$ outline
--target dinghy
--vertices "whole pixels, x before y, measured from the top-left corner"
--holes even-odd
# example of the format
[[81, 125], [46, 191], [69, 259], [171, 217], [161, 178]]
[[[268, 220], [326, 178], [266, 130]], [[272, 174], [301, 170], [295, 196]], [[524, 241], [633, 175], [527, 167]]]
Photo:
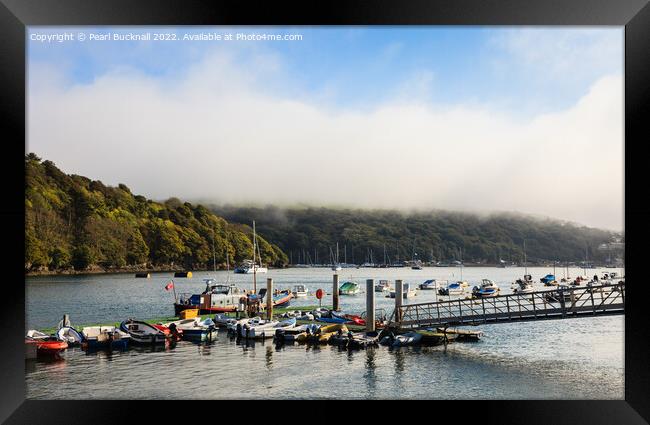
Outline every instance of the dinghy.
[[82, 329], [82, 335], [84, 339], [83, 347], [90, 349], [126, 349], [131, 338], [129, 334], [118, 329], [113, 326], [91, 326]]
[[133, 343], [144, 344], [164, 344], [167, 339], [167, 337], [163, 331], [148, 323], [131, 319], [127, 319], [120, 324], [120, 330], [129, 334]]
[[57, 329], [56, 336], [59, 341], [63, 341], [67, 342], [69, 346], [79, 345], [85, 340], [82, 334], [72, 327], [68, 326]]
[[339, 330], [344, 333], [348, 333], [348, 327], [344, 324], [332, 324], [321, 327], [317, 329], [314, 335], [310, 335], [307, 339], [308, 341], [318, 343], [327, 343], [331, 337], [335, 335]]
[[47, 340], [45, 339], [51, 338], [51, 335], [46, 334], [37, 330], [29, 330], [26, 335], [29, 338], [37, 340]]
[[[218, 331], [214, 321], [209, 318], [203, 320], [199, 317], [192, 319], [188, 319], [183, 323], [176, 325], [177, 329], [182, 330], [183, 339], [196, 342], [211, 341], [217, 338]], [[187, 320], [192, 320], [192, 322], [187, 322]]]
[[423, 336], [419, 333], [413, 331], [404, 334], [395, 336], [393, 341], [391, 345], [393, 347], [398, 347], [416, 345], [420, 342]]

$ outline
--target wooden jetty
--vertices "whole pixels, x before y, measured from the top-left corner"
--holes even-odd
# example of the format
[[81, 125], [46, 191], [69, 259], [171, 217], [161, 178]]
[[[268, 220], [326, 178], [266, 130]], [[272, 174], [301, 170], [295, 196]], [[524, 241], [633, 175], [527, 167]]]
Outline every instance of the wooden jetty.
[[[391, 328], [413, 329], [423, 329], [437, 327], [502, 323], [520, 321], [529, 321], [625, 314], [625, 282], [615, 284], [573, 287], [521, 294], [511, 294], [485, 298], [459, 299], [435, 302], [403, 305], [396, 302], [396, 307], [388, 322]], [[549, 293], [557, 296], [549, 297]]]

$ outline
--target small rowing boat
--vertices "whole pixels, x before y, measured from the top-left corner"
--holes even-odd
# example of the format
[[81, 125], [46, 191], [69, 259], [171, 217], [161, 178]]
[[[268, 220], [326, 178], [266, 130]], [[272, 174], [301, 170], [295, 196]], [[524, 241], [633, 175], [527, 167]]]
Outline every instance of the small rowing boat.
[[131, 319], [127, 319], [120, 324], [120, 330], [129, 334], [133, 343], [142, 344], [164, 344], [167, 339], [167, 336], [164, 331], [148, 323]]

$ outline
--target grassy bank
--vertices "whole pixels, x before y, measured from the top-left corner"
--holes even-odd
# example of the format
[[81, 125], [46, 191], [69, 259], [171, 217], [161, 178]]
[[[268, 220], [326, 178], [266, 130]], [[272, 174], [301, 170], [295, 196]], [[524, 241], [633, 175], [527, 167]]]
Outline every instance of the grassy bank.
[[[273, 309], [275, 318], [289, 311], [311, 311], [320, 307], [316, 305], [310, 305], [312, 306], [290, 307], [277, 307]], [[135, 319], [140, 320], [150, 323], [166, 323], [180, 319], [176, 316], [167, 316], [165, 317], [145, 318], [147, 319], [139, 318]], [[73, 327], [80, 331], [85, 327], [96, 326], [112, 326], [119, 327], [121, 322], [104, 322], [102, 323], [94, 323], [78, 325], [73, 323]], [[56, 327], [40, 329], [40, 331], [49, 334], [55, 333], [57, 329]], [[204, 318], [210, 317], [214, 317], [214, 314], [199, 315]], [[331, 309], [333, 306], [323, 306], [321, 307]], [[229, 316], [235, 317], [235, 314], [228, 313]], [[260, 316], [265, 314], [263, 311]]]

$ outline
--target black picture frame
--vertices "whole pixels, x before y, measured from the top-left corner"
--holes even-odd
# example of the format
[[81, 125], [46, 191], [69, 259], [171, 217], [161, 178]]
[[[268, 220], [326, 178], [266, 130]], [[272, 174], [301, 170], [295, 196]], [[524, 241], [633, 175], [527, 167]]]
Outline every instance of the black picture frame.
[[[626, 275], [630, 275], [633, 287], [626, 287], [625, 346], [625, 401], [493, 401], [468, 404], [442, 401], [426, 405], [385, 405], [347, 406], [364, 414], [382, 416], [389, 409], [417, 420], [443, 420], [437, 412], [444, 411], [472, 421], [537, 424], [573, 424], [649, 423], [650, 417], [650, 374], [648, 343], [650, 328], [645, 323], [645, 300], [648, 292], [642, 278], [650, 211], [643, 198], [647, 196], [644, 147], [650, 136], [650, 9], [647, 0], [407, 0], [396, 1], [376, 0], [282, 1], [112, 0], [0, 0], [0, 84], [2, 88], [2, 115], [4, 134], [14, 134], [3, 143], [2, 181], [6, 189], [1, 211], [7, 235], [1, 316], [3, 364], [0, 368], [0, 419], [9, 423], [133, 423], [132, 411], [143, 408], [126, 401], [47, 401], [25, 400], [24, 338], [24, 271], [19, 267], [24, 257], [24, 202], [25, 84], [25, 27], [33, 25], [321, 25], [597, 25], [625, 26], [625, 185]], [[172, 413], [186, 411], [189, 403], [174, 401], [172, 408], [164, 409], [165, 403], [145, 404], [146, 422], [170, 420]], [[335, 415], [315, 412], [317, 402], [295, 405], [304, 413], [313, 412], [307, 420], [338, 420]], [[251, 418], [241, 415], [240, 420], [265, 421], [264, 413]], [[225, 412], [243, 407], [226, 408], [226, 402], [216, 401], [208, 403], [223, 403]], [[351, 412], [343, 416], [349, 422]], [[272, 409], [267, 402], [263, 410]], [[417, 408], [424, 416], [414, 414]]]

